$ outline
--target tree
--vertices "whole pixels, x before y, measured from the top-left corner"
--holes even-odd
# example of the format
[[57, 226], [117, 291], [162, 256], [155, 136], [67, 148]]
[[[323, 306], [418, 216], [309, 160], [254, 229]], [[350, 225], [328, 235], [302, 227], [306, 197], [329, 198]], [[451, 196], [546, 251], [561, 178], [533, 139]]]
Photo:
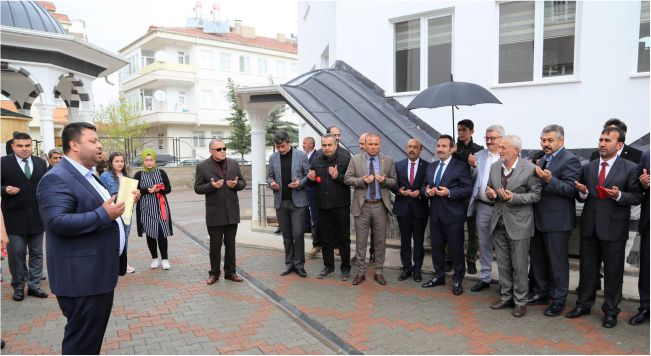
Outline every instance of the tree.
[[244, 155], [250, 153], [251, 149], [251, 130], [246, 117], [246, 114], [242, 108], [238, 104], [235, 91], [236, 86], [232, 79], [228, 78], [227, 88], [228, 86], [228, 101], [230, 102], [231, 114], [227, 119], [232, 127], [231, 133], [228, 139], [228, 147], [238, 152], [241, 156], [242, 160], [244, 160]]
[[266, 129], [266, 145], [272, 147], [275, 151], [275, 146], [273, 140], [273, 136], [275, 132], [281, 130], [286, 131], [289, 135], [293, 143], [296, 143], [298, 139], [298, 129], [296, 124], [292, 122], [281, 120], [282, 115], [286, 112], [287, 106], [284, 104], [275, 109], [269, 114]]
[[117, 101], [110, 103], [105, 106], [101, 106], [95, 115], [95, 125], [103, 146], [103, 150], [108, 153], [117, 151], [125, 153], [129, 158], [131, 153], [127, 152], [130, 145], [126, 145], [126, 141], [138, 137], [145, 136], [147, 129], [150, 126], [139, 119], [140, 111], [136, 106], [130, 104], [126, 99], [122, 98]]

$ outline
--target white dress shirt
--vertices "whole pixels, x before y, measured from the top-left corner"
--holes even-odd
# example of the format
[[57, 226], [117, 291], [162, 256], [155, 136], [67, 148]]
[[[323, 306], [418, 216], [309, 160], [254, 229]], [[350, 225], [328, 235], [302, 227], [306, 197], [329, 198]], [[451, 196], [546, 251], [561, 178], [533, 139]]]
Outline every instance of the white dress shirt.
[[34, 172], [34, 166], [32, 161], [31, 154], [27, 159], [26, 158], [27, 162], [23, 161], [24, 160], [16, 155], [15, 156], [16, 160], [17, 160], [22, 172], [24, 173], [25, 169], [25, 164], [28, 164], [30, 169], [31, 174], [35, 173]]

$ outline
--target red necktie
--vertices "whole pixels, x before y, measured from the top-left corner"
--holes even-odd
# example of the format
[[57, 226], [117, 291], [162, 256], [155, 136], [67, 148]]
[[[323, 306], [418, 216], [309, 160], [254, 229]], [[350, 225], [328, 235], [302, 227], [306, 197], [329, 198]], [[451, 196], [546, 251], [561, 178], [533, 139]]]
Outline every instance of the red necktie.
[[413, 186], [414, 180], [414, 172], [415, 162], [411, 162], [411, 165], [409, 177], [409, 182], [410, 186]]
[[602, 186], [603, 188], [604, 181], [605, 183], [606, 173], [606, 168], [608, 165], [608, 163], [606, 162], [602, 162], [601, 165], [602, 167], [599, 174], [598, 180], [599, 186]]

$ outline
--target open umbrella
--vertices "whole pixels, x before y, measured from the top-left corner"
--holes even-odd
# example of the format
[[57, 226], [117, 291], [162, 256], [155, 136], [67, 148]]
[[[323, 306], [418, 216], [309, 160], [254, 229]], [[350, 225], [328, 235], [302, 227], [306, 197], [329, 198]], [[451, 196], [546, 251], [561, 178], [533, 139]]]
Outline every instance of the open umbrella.
[[434, 108], [448, 106], [452, 106], [453, 138], [455, 137], [454, 132], [454, 107], [460, 105], [473, 105], [485, 103], [491, 103], [502, 104], [494, 95], [484, 88], [474, 83], [462, 82], [454, 82], [451, 74], [451, 81], [435, 85], [428, 88], [423, 91], [416, 96], [406, 108], [410, 110], [420, 108]]

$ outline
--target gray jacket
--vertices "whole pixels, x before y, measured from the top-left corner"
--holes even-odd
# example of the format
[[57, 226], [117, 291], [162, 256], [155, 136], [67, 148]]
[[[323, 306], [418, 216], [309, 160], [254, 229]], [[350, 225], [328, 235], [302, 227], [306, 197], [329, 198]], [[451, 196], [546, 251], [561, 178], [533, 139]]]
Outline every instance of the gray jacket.
[[[294, 148], [292, 148], [292, 165], [291, 169], [292, 175], [291, 179], [298, 177], [300, 184], [299, 188], [292, 190], [292, 201], [296, 207], [305, 207], [309, 205], [306, 189], [307, 174], [310, 166], [307, 156], [304, 152]], [[270, 156], [267, 178], [266, 181], [270, 186], [273, 179], [278, 185], [282, 185], [281, 168], [280, 154], [276, 152]], [[273, 192], [274, 194], [274, 207], [279, 210], [282, 200], [282, 188]]]

